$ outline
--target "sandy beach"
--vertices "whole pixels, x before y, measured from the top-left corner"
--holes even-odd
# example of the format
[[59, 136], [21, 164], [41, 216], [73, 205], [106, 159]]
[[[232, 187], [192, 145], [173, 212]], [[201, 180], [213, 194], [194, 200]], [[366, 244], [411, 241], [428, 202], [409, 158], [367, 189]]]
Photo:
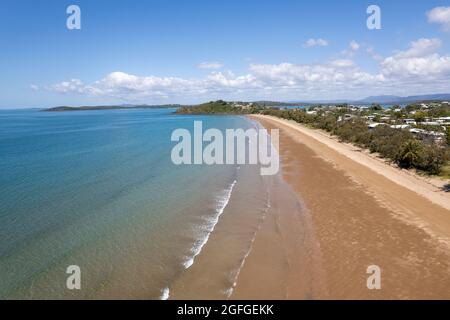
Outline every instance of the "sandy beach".
[[[275, 193], [273, 205], [256, 235], [252, 248], [241, 270], [231, 298], [327, 299], [450, 299], [450, 194], [440, 190], [444, 182], [420, 177], [393, 167], [379, 159], [350, 145], [340, 143], [324, 133], [301, 126], [293, 122], [265, 116], [251, 116], [268, 129], [280, 128], [280, 151], [283, 181], [277, 182], [288, 184], [297, 198], [301, 210], [289, 210], [283, 197], [287, 197], [286, 193]], [[381, 268], [381, 290], [371, 290], [367, 289], [367, 268], [372, 264]]]

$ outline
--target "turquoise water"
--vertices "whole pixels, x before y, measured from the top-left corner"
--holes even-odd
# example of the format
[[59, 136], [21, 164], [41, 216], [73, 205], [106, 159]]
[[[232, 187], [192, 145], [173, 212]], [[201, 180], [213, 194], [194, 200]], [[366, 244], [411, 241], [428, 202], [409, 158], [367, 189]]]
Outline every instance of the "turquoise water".
[[[174, 116], [171, 109], [141, 110], [117, 110], [50, 113], [33, 110], [0, 111], [0, 298], [158, 298], [174, 278], [191, 263], [210, 231], [220, 209], [231, 193], [237, 170], [236, 166], [176, 166], [171, 162], [170, 153], [174, 143], [170, 141], [171, 132], [177, 128], [193, 129], [193, 120], [203, 120], [203, 128], [247, 128], [253, 124], [243, 117], [223, 116]], [[82, 290], [69, 291], [66, 287], [66, 268], [70, 265], [80, 265], [82, 276]]]

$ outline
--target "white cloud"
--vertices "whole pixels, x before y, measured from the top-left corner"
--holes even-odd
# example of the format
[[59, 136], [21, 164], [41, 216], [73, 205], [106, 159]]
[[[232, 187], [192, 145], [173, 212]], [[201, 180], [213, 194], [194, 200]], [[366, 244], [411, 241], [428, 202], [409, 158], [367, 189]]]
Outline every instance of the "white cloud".
[[39, 90], [39, 86], [35, 85], [36, 84], [31, 84], [30, 87], [33, 91], [38, 91]]
[[398, 58], [407, 58], [422, 57], [429, 54], [436, 52], [436, 50], [440, 48], [442, 44], [441, 40], [434, 38], [430, 39], [422, 38], [417, 40], [410, 43], [410, 48], [405, 51], [398, 51], [395, 57]]
[[237, 76], [231, 73], [213, 72], [203, 79], [187, 79], [175, 77], [138, 76], [121, 72], [112, 72], [101, 79], [91, 84], [87, 85], [78, 79], [74, 79], [49, 86], [48, 90], [60, 93], [75, 93], [86, 94], [91, 96], [112, 97], [124, 100], [133, 100], [137, 101], [149, 98], [165, 98], [169, 97], [198, 96], [215, 92], [223, 92], [253, 88], [257, 82], [251, 75]]
[[198, 67], [201, 69], [219, 69], [223, 67], [223, 64], [219, 62], [203, 62], [198, 65]]
[[251, 65], [250, 70], [257, 79], [261, 79], [264, 83], [272, 86], [298, 88], [306, 87], [313, 88], [311, 87], [323, 88], [332, 90], [339, 89], [343, 89], [375, 82], [384, 81], [383, 75], [374, 75], [364, 72], [350, 60], [334, 60], [324, 64], [306, 65], [299, 65], [287, 63], [283, 63], [276, 65]]
[[351, 58], [355, 56], [356, 52], [360, 49], [361, 45], [357, 42], [354, 40], [353, 40], [349, 43], [349, 47], [345, 49], [340, 52], [341, 55], [347, 57], [347, 58]]
[[323, 46], [328, 46], [328, 41], [324, 39], [320, 38], [316, 39], [311, 38], [305, 42], [304, 47], [308, 47]]
[[430, 80], [437, 80], [448, 79], [450, 75], [450, 56], [440, 56], [437, 52], [441, 45], [441, 41], [438, 39], [420, 39], [410, 43], [410, 48], [404, 51], [398, 51], [392, 56], [386, 58], [380, 63], [381, 71], [385, 76], [400, 78], [416, 78], [417, 81]]
[[441, 24], [444, 31], [450, 31], [450, 7], [436, 7], [427, 13], [428, 19], [429, 22], [432, 23]]
[[382, 75], [372, 75], [362, 71], [350, 60], [333, 60], [325, 64], [303, 65], [284, 63], [274, 65], [268, 64], [253, 64], [249, 66], [250, 73], [237, 76], [230, 72], [213, 72], [201, 79], [188, 79], [173, 77], [158, 77], [152, 76], [142, 77], [121, 72], [114, 72], [107, 75], [103, 78], [88, 85], [76, 79], [49, 86], [49, 90], [61, 93], [75, 93], [101, 97], [111, 97], [127, 101], [142, 101], [153, 98], [178, 98], [195, 97], [199, 98], [219, 95], [231, 95], [243, 92], [253, 92], [257, 95], [268, 91], [279, 90], [290, 90], [294, 92], [305, 89], [310, 91], [335, 90], [342, 90], [370, 84], [384, 80]]
[[57, 84], [51, 85], [50, 88], [53, 91], [61, 93], [67, 93], [72, 92], [83, 93], [87, 92], [86, 88], [82, 81], [78, 79], [70, 79], [72, 80], [62, 82]]
[[350, 46], [351, 50], [356, 51], [360, 48], [360, 45], [354, 40], [353, 39], [350, 43]]
[[164, 97], [176, 94], [188, 94], [192, 91], [196, 90], [198, 86], [196, 81], [175, 77], [164, 77], [148, 76], [142, 77], [121, 72], [114, 72], [107, 75], [107, 76], [87, 87], [90, 92], [96, 95], [107, 95], [123, 99], [131, 97], [137, 100], [148, 97]]
[[418, 81], [433, 77], [448, 77], [450, 74], [450, 56], [441, 56], [437, 54], [434, 54], [426, 57], [417, 57], [413, 58], [397, 59], [394, 57], [388, 57], [381, 63], [382, 69], [382, 73], [388, 76], [395, 76], [403, 78], [415, 76], [416, 77], [422, 77], [422, 79], [417, 79]]
[[376, 53], [374, 48], [372, 47], [368, 47], [366, 50], [366, 51], [374, 60], [379, 62], [383, 60], [383, 57], [377, 53]]
[[338, 67], [351, 67], [355, 65], [353, 60], [349, 59], [335, 59], [337, 60], [333, 60], [329, 63], [333, 66]]

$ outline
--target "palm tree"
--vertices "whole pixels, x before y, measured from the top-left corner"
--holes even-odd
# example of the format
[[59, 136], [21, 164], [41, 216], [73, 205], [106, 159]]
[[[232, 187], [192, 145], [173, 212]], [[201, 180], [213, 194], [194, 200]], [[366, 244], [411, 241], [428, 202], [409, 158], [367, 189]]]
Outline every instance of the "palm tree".
[[401, 167], [409, 168], [419, 163], [422, 153], [423, 147], [420, 141], [416, 140], [409, 140], [402, 145], [396, 159]]

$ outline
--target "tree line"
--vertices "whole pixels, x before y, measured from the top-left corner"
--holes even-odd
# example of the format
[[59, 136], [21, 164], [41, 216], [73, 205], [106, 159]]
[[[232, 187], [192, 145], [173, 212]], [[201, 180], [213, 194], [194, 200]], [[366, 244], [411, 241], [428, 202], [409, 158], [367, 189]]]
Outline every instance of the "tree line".
[[363, 148], [368, 149], [373, 153], [377, 153], [383, 158], [395, 163], [402, 168], [409, 169], [413, 168], [434, 175], [438, 175], [450, 159], [450, 130], [447, 130], [446, 139], [443, 143], [434, 141], [426, 141], [415, 136], [407, 130], [394, 129], [387, 125], [380, 125], [370, 130], [364, 118], [356, 116], [350, 119], [343, 121], [337, 120], [346, 112], [337, 110], [326, 114], [321, 113], [315, 114], [309, 114], [303, 110], [297, 109], [293, 110], [265, 109], [258, 113], [274, 116], [304, 124], [314, 128], [325, 130], [333, 135], [338, 137], [340, 141], [351, 143]]

